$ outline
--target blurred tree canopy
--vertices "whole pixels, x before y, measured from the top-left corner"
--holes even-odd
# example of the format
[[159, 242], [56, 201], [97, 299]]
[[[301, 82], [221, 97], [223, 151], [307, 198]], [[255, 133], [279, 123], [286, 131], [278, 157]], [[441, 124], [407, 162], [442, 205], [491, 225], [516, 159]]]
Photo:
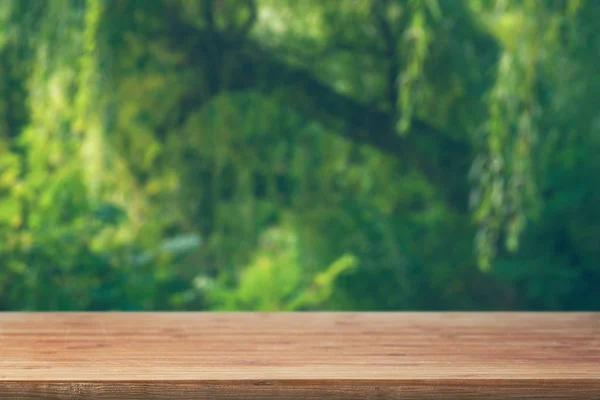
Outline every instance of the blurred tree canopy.
[[438, 309], [600, 309], [600, 73], [598, 69], [600, 2], [589, 0], [231, 0], [1, 0], [0, 5], [0, 310], [71, 310], [238, 309], [279, 310], [334, 309], [367, 310]]

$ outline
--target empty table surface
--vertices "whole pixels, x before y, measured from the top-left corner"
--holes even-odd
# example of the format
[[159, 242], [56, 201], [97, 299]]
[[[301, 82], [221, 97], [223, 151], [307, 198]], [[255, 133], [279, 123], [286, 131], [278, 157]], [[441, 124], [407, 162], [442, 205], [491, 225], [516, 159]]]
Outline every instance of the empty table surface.
[[600, 313], [207, 313], [0, 313], [0, 398], [121, 398], [125, 399], [230, 398], [340, 398], [407, 399], [430, 398], [537, 398], [600, 399]]

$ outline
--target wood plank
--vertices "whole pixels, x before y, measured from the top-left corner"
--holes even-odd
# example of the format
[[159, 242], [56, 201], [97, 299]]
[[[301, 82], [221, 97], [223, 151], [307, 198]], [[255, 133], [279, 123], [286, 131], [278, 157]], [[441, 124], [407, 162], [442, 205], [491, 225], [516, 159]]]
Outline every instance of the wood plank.
[[377, 399], [468, 398], [491, 399], [529, 398], [600, 399], [600, 313], [324, 313], [0, 313], [0, 399], [51, 398], [61, 399], [98, 398], [147, 399], [220, 398], [227, 399], [324, 398], [335, 399], [370, 398]]

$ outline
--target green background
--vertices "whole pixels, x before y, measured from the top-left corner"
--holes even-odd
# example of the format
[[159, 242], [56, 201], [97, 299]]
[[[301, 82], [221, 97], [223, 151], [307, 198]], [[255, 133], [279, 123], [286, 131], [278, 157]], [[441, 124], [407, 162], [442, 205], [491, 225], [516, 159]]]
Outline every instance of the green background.
[[0, 310], [600, 310], [600, 29], [600, 0], [98, 0], [0, 0]]

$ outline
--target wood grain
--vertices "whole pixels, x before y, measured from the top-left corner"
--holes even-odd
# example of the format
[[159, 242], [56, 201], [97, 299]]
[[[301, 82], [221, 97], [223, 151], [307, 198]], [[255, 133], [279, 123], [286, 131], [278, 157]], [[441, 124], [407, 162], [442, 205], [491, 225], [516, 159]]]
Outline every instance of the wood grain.
[[567, 399], [600, 399], [600, 313], [4, 313], [0, 313], [0, 399], [46, 398], [59, 399], [109, 398], [132, 399], [281, 399], [425, 399], [525, 399], [544, 398]]

